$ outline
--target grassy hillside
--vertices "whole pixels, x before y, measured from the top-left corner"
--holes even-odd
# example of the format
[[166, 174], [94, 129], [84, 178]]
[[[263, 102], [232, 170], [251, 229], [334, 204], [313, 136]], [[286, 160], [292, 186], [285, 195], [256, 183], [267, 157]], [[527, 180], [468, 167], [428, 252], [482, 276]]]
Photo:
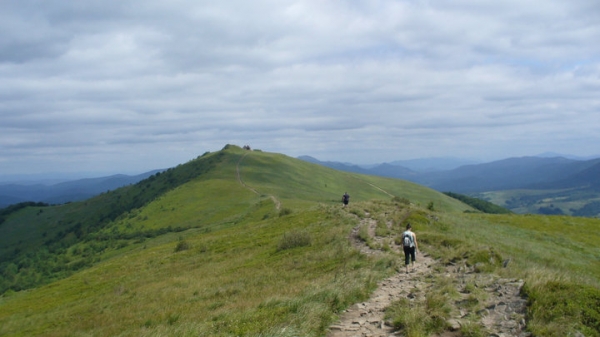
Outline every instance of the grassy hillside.
[[350, 193], [353, 201], [376, 199], [389, 199], [393, 196], [408, 198], [414, 202], [434, 202], [438, 208], [450, 211], [462, 211], [469, 207], [434, 191], [408, 182], [343, 173], [282, 155], [246, 150], [228, 145], [223, 151], [205, 154], [187, 163], [152, 176], [136, 184], [115, 190], [85, 201], [50, 207], [26, 207], [4, 215], [0, 228], [0, 293], [10, 289], [18, 291], [63, 278], [120, 252], [123, 248], [163, 234], [182, 231], [191, 228], [220, 228], [235, 224], [253, 210], [257, 203], [268, 199], [277, 203], [278, 211], [288, 212], [298, 207], [306, 207], [320, 202], [337, 203], [345, 190]]
[[[26, 291], [6, 292], [0, 299], [0, 336], [322, 336], [341, 310], [368, 297], [380, 279], [398, 271], [402, 259], [385, 244], [378, 255], [363, 255], [351, 244], [351, 233], [366, 217], [388, 225], [375, 232], [392, 245], [407, 221], [412, 223], [424, 249], [444, 263], [482, 261], [490, 267], [482, 271], [525, 280], [530, 300], [529, 325], [537, 336], [564, 336], [579, 330], [588, 336], [600, 336], [597, 298], [600, 302], [600, 277], [599, 222], [595, 219], [560, 217], [473, 214], [470, 207], [431, 189], [402, 181], [341, 172], [280, 155], [228, 146], [222, 151], [208, 154], [142, 182], [83, 202], [54, 207], [29, 207], [10, 214], [0, 228], [0, 237], [10, 248], [4, 251], [10, 262], [1, 269], [5, 278], [31, 275], [34, 263], [28, 264], [22, 259], [36, 253], [44, 262], [67, 266], [89, 260], [66, 274], [51, 270], [37, 275], [56, 280]], [[489, 260], [489, 253], [511, 261], [506, 269]], [[340, 199], [345, 190], [351, 195], [350, 207], [342, 209]], [[42, 233], [58, 239], [45, 245]], [[79, 222], [79, 234], [70, 230]], [[574, 292], [582, 296], [563, 297]], [[564, 303], [564, 308], [551, 303]]]

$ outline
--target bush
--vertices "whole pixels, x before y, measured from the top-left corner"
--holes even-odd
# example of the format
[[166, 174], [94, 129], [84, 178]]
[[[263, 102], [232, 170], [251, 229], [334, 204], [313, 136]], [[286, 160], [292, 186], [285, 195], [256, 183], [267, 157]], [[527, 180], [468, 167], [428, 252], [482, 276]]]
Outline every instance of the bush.
[[279, 217], [281, 217], [292, 214], [292, 210], [288, 208], [285, 208], [281, 209], [279, 213]]
[[503, 260], [500, 254], [492, 249], [482, 249], [469, 254], [467, 260], [467, 264], [475, 267], [475, 272], [493, 272], [497, 268], [501, 266]]
[[178, 252], [187, 250], [191, 248], [190, 244], [187, 241], [183, 240], [180, 239], [175, 248], [174, 252]]
[[395, 330], [402, 331], [403, 335], [409, 337], [427, 336], [433, 333], [440, 332], [444, 329], [439, 327], [440, 320], [436, 318], [432, 318], [427, 312], [427, 310], [422, 303], [412, 303], [408, 300], [404, 298], [396, 302], [386, 309], [385, 318], [388, 323], [393, 326]]
[[394, 202], [400, 204], [408, 205], [410, 204], [410, 200], [406, 198], [402, 197], [400, 197], [396, 196], [392, 198], [392, 202]]
[[358, 234], [358, 238], [364, 242], [368, 244], [371, 242], [371, 238], [369, 234], [368, 227], [366, 226], [361, 226], [359, 229]]
[[293, 231], [284, 234], [279, 243], [277, 249], [279, 251], [290, 249], [298, 247], [311, 246], [311, 239], [310, 234], [306, 232], [297, 231]]

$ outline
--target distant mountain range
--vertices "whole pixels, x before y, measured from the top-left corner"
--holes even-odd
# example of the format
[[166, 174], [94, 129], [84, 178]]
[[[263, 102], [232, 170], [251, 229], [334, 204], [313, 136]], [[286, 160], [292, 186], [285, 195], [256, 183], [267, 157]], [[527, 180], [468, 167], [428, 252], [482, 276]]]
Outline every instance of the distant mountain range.
[[442, 192], [453, 192], [477, 197], [521, 213], [564, 214], [587, 216], [600, 216], [600, 158], [584, 160], [569, 159], [562, 157], [526, 157], [512, 158], [480, 164], [469, 164], [446, 170], [441, 169], [440, 165], [432, 166], [421, 165], [419, 170], [415, 165], [411, 169], [393, 162], [367, 167], [335, 162], [323, 162], [308, 156], [303, 156], [299, 159], [346, 171], [402, 179], [414, 182]]
[[132, 176], [119, 174], [105, 177], [82, 179], [53, 184], [48, 185], [40, 183], [34, 184], [6, 183], [0, 183], [0, 208], [13, 204], [28, 201], [42, 202], [50, 204], [59, 204], [76, 201], [84, 200], [104, 192], [131, 184], [134, 184], [155, 174], [164, 170], [155, 170]]
[[[488, 163], [463, 165], [452, 169], [442, 170], [440, 163], [448, 167], [459, 165], [458, 159], [454, 164], [438, 159], [438, 165], [427, 165], [425, 160], [409, 162], [404, 160], [367, 167], [336, 162], [323, 162], [309, 156], [301, 156], [299, 159], [344, 171], [396, 178], [407, 180], [424, 185], [439, 191], [449, 191], [463, 193], [469, 193], [501, 190], [570, 188], [591, 187], [597, 186], [600, 182], [600, 158], [589, 160], [577, 160], [560, 157], [529, 157], [511, 158]], [[400, 163], [420, 163], [411, 168], [398, 164]]]
[[[343, 171], [401, 179], [417, 183], [439, 191], [459, 193], [486, 200], [520, 213], [544, 213], [595, 216], [600, 213], [600, 158], [590, 159], [575, 159], [571, 156], [555, 156], [552, 152], [533, 157], [510, 158], [486, 163], [479, 163], [469, 160], [450, 158], [434, 158], [397, 161], [373, 165], [360, 165], [319, 160], [309, 156], [302, 156], [298, 159]], [[0, 183], [0, 208], [20, 202], [31, 201], [55, 204], [84, 200], [98, 194], [124, 186], [136, 183], [162, 170], [154, 170], [137, 176], [115, 175], [106, 177], [76, 180], [53, 184]]]

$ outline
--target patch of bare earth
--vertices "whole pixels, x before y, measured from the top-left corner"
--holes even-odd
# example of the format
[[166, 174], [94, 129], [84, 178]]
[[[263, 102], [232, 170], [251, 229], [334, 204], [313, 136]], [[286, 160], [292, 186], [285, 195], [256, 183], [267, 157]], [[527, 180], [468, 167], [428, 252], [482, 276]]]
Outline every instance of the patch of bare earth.
[[[441, 267], [436, 260], [425, 253], [417, 255], [417, 262], [414, 268], [407, 274], [403, 268], [396, 274], [380, 282], [369, 300], [353, 305], [340, 315], [339, 321], [329, 327], [328, 337], [363, 337], [404, 336], [403, 331], [394, 329], [390, 322], [385, 321], [385, 311], [393, 303], [402, 298], [408, 299], [411, 303], [417, 301], [425, 301], [426, 293], [435, 285], [431, 280], [437, 276], [451, 278], [461, 298], [453, 301], [451, 318], [447, 320], [447, 330], [435, 336], [442, 337], [462, 336], [461, 327], [474, 321], [482, 327], [486, 336], [504, 337], [509, 336], [531, 336], [525, 330], [525, 299], [521, 298], [520, 293], [523, 281], [504, 279], [489, 274], [477, 273], [474, 269], [463, 264], [450, 265]], [[378, 222], [366, 216], [353, 231], [351, 239], [356, 248], [365, 254], [384, 254], [381, 250], [373, 249], [357, 236], [361, 226], [368, 226], [368, 233], [377, 245], [383, 246], [383, 240], [390, 242], [390, 238], [377, 237], [374, 232]], [[475, 309], [466, 309], [465, 303], [471, 300], [470, 292], [476, 289], [484, 292], [484, 302], [476, 304]], [[391, 249], [399, 254], [400, 250], [394, 245], [390, 245]], [[403, 254], [398, 257], [403, 260]]]

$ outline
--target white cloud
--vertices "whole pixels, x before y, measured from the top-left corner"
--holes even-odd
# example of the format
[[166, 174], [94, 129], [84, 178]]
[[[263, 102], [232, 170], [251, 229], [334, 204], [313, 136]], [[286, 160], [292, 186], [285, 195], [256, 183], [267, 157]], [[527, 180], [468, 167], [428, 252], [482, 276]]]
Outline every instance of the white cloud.
[[227, 143], [245, 144], [294, 156], [308, 154], [324, 160], [375, 162], [443, 155], [496, 159], [551, 151], [581, 155], [597, 154], [590, 144], [597, 144], [600, 79], [600, 6], [592, 1], [406, 1], [257, 1], [251, 2], [175, 1], [43, 2], [26, 0], [0, 4], [0, 174], [28, 171], [52, 170], [130, 172], [177, 165], [206, 151], [219, 149]]

